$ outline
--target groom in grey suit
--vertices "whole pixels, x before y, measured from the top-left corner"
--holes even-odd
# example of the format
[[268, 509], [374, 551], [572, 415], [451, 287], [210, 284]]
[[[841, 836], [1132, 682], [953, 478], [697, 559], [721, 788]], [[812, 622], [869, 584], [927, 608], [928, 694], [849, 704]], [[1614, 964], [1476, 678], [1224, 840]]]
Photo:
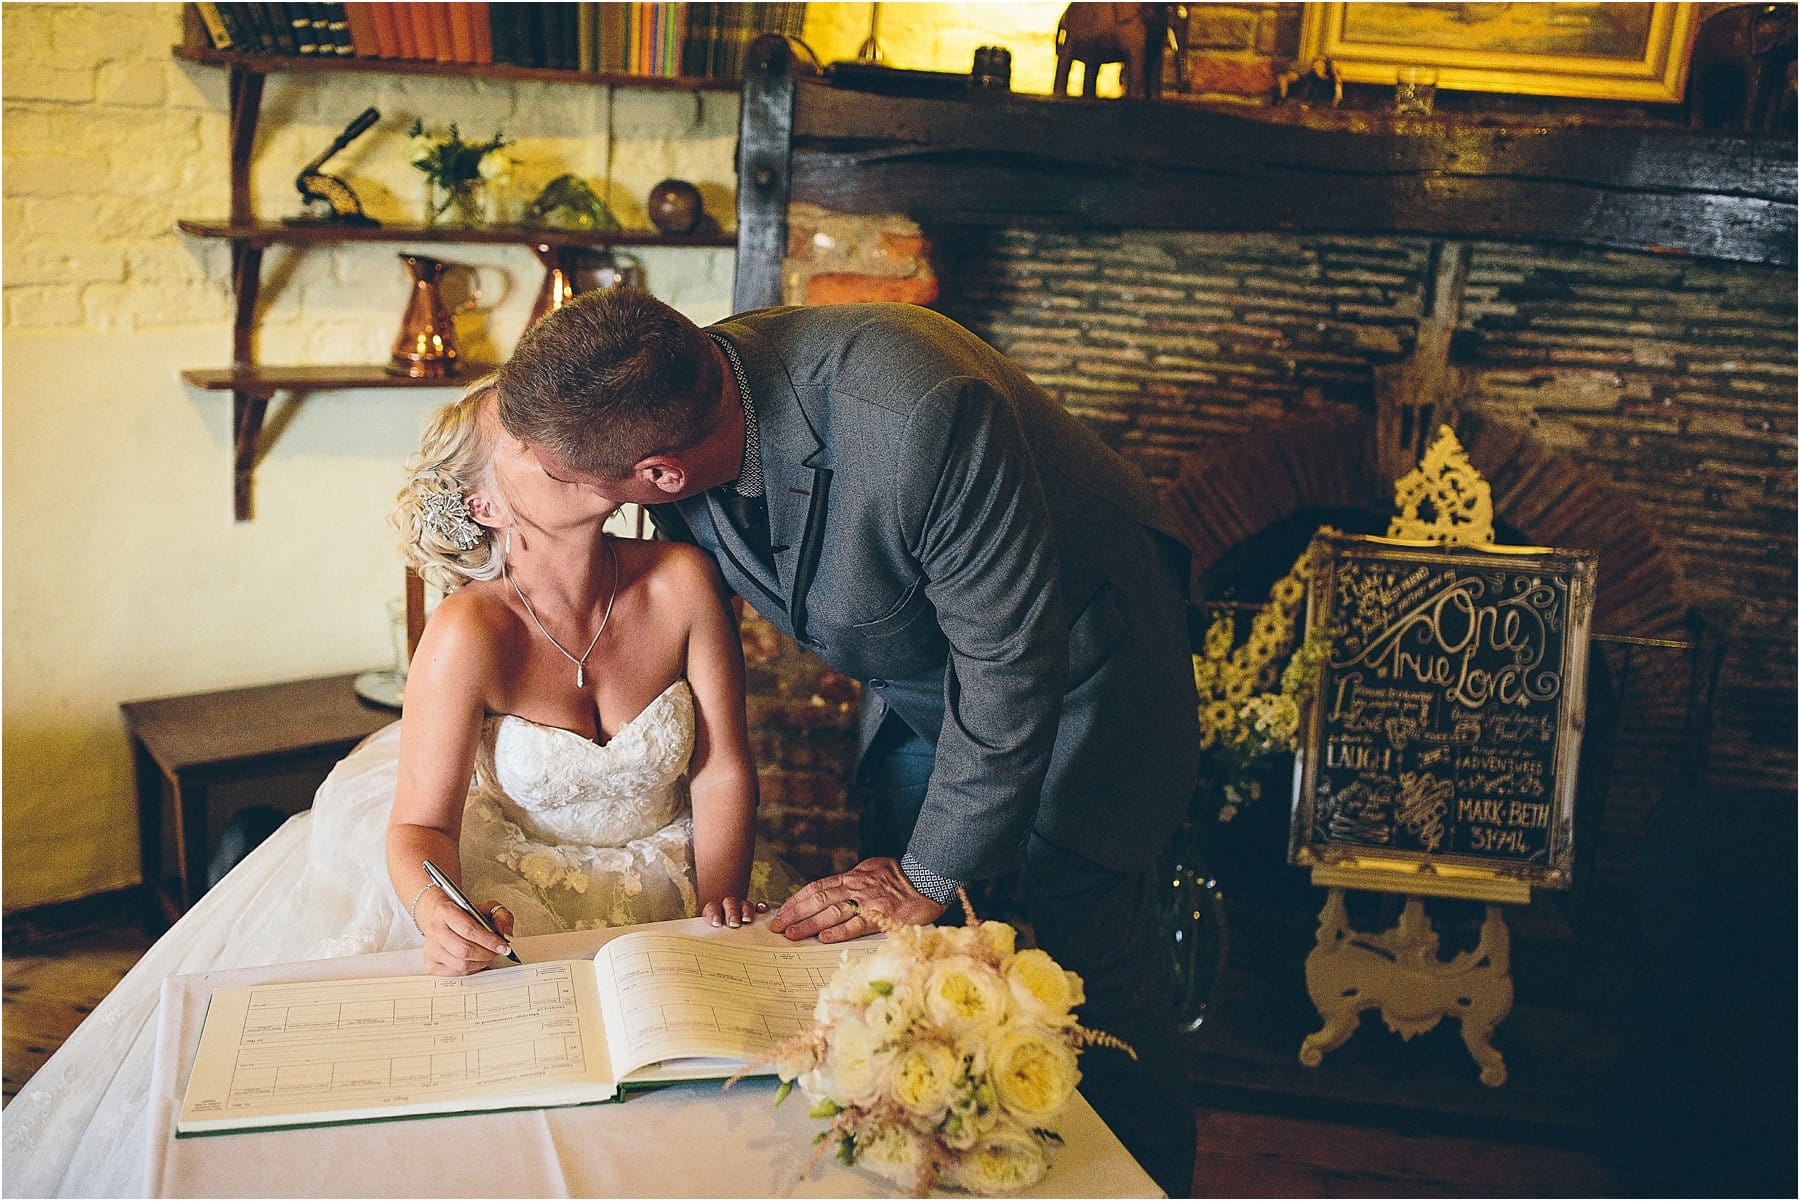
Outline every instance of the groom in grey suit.
[[1139, 1059], [1100, 1049], [1083, 1055], [1083, 1092], [1168, 1194], [1188, 1194], [1195, 1132], [1172, 1014], [1170, 965], [1160, 937], [1154, 866], [1194, 788], [1198, 733], [1185, 615], [1186, 553], [1147, 480], [1044, 394], [1016, 365], [957, 324], [926, 309], [889, 303], [749, 312], [704, 330], [642, 292], [586, 294], [533, 326], [499, 376], [501, 418], [553, 477], [578, 482], [613, 500], [648, 505], [660, 530], [712, 553], [728, 586], [784, 632], [866, 686], [855, 796], [862, 808], [862, 863], [801, 889], [771, 920], [787, 937], [840, 941], [873, 931], [866, 909], [906, 923], [936, 921], [962, 884], [1009, 874], [1038, 943], [1086, 982], [1081, 1021], [1131, 1042]]

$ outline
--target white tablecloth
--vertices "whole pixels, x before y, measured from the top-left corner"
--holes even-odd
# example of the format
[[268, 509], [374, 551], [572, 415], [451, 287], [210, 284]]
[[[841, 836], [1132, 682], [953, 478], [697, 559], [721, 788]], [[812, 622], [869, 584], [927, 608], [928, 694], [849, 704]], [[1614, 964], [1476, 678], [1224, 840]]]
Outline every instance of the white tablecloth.
[[[906, 1195], [873, 1173], [844, 1167], [827, 1154], [804, 1176], [820, 1121], [808, 1119], [799, 1095], [776, 1109], [770, 1079], [744, 1081], [723, 1094], [717, 1082], [680, 1085], [639, 1093], [620, 1103], [175, 1139], [173, 1126], [209, 997], [215, 987], [422, 972], [421, 953], [412, 951], [174, 977], [164, 983], [150, 1096], [148, 1195], [178, 1197], [484, 1196], [489, 1197], [716, 1196], [822, 1197]], [[1055, 1153], [1048, 1176], [1027, 1197], [1154, 1197], [1162, 1194], [1085, 1101], [1077, 1095], [1057, 1124], [1066, 1144]], [[517, 951], [526, 963], [590, 955], [611, 933], [594, 931], [518, 940]], [[722, 934], [783, 942], [762, 926]], [[690, 932], [713, 932], [697, 919]]]

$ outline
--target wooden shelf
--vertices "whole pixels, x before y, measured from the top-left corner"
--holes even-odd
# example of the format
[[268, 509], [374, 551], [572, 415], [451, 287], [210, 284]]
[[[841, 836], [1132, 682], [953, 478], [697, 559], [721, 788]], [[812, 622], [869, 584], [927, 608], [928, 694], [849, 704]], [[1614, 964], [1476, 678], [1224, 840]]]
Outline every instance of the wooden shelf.
[[268, 406], [275, 394], [354, 389], [457, 388], [494, 369], [487, 364], [466, 364], [453, 379], [418, 379], [389, 375], [382, 364], [271, 366], [256, 363], [255, 336], [263, 254], [270, 246], [308, 247], [352, 243], [609, 247], [736, 248], [736, 235], [713, 230], [685, 235], [666, 235], [654, 230], [586, 231], [518, 225], [466, 227], [412, 225], [341, 226], [258, 220], [252, 201], [250, 179], [266, 76], [279, 73], [410, 75], [502, 81], [555, 82], [614, 88], [688, 92], [736, 92], [742, 85], [735, 79], [661, 77], [514, 66], [328, 55], [317, 57], [256, 55], [215, 50], [206, 40], [194, 7], [185, 6], [188, 41], [171, 48], [175, 59], [229, 71], [230, 215], [223, 219], [184, 219], [177, 226], [187, 236], [225, 241], [231, 247], [233, 308], [231, 367], [183, 371], [185, 384], [204, 391], [231, 393], [233, 409], [233, 510], [236, 521], [250, 520], [252, 483]]
[[666, 77], [489, 64], [343, 56], [312, 57], [255, 55], [177, 44], [172, 51], [175, 58], [203, 65], [226, 67], [258, 75], [295, 72], [339, 72], [444, 76], [493, 80], [555, 82], [636, 89], [737, 92], [742, 81], [728, 78]]
[[238, 365], [224, 368], [183, 370], [181, 375], [184, 382], [200, 390], [240, 392], [268, 397], [277, 392], [302, 392], [343, 389], [392, 389], [461, 387], [496, 369], [494, 364], [464, 363], [456, 375], [448, 378], [414, 378], [387, 373], [383, 365]]
[[402, 242], [469, 243], [611, 247], [735, 247], [735, 234], [718, 232], [671, 235], [652, 230], [593, 231], [524, 226], [477, 226], [469, 227], [386, 224], [377, 226], [291, 225], [279, 222], [182, 219], [177, 222], [180, 231], [194, 237], [232, 240], [263, 248], [275, 244], [314, 245], [356, 242]]

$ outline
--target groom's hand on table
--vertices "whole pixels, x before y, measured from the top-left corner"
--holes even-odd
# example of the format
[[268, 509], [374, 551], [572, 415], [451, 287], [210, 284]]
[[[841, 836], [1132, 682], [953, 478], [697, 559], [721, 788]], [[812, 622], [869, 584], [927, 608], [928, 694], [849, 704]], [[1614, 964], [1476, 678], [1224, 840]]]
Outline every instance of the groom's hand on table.
[[916, 892], [893, 857], [867, 858], [849, 871], [810, 883], [791, 896], [770, 918], [770, 930], [796, 941], [816, 935], [824, 943], [843, 942], [875, 931], [880, 928], [868, 915], [871, 911], [880, 913], [887, 921], [897, 924], [925, 924], [935, 921], [947, 907]]

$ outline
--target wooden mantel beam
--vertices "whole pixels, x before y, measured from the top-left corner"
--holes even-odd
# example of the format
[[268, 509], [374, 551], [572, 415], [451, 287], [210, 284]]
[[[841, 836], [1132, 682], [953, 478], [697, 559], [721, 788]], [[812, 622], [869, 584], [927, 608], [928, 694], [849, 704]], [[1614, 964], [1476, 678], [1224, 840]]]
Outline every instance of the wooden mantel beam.
[[1578, 244], [1777, 264], [1795, 263], [1795, 143], [1658, 127], [1394, 118], [1383, 114], [1204, 108], [1175, 101], [1087, 101], [1028, 96], [931, 98], [852, 91], [792, 70], [777, 42], [756, 47], [765, 66], [746, 75], [746, 138], [753, 113], [791, 115], [789, 198], [851, 213], [901, 212], [923, 223], [1070, 227], [1361, 233]]

